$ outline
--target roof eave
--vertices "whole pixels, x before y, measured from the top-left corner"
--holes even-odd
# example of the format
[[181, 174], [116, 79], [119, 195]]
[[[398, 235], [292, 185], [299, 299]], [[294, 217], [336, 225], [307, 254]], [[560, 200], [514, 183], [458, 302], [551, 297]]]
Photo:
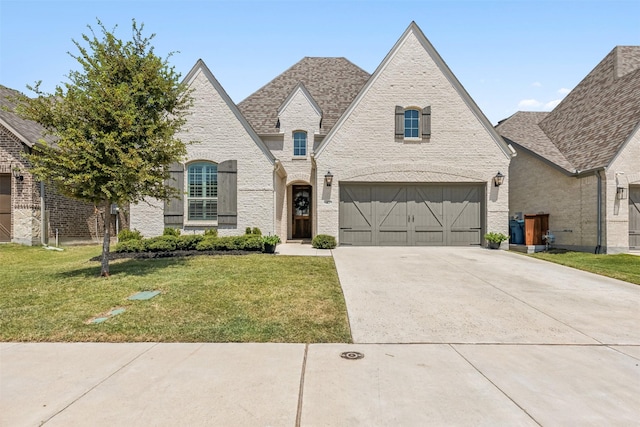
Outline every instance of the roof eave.
[[220, 95], [253, 140], [267, 158], [272, 165], [275, 165], [276, 158], [264, 143], [233, 101], [201, 58], [196, 63], [182, 81], [187, 85], [190, 86], [197, 73], [201, 70]]

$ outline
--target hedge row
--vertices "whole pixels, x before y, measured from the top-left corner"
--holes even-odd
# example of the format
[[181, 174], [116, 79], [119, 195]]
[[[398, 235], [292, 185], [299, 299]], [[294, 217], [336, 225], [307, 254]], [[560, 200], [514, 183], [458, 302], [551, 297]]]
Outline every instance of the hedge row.
[[189, 250], [208, 251], [212, 250], [221, 251], [241, 250], [246, 251], [263, 251], [263, 241], [260, 235], [249, 235], [222, 237], [210, 235], [205, 236], [201, 235], [164, 235], [156, 237], [144, 239], [134, 239], [121, 241], [114, 247], [114, 252], [164, 252], [180, 250]]

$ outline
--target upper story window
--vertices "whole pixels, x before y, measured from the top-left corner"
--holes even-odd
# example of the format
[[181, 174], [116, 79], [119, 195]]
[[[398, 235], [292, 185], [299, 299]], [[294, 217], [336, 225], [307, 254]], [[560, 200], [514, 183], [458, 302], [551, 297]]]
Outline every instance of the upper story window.
[[404, 134], [405, 138], [419, 138], [419, 114], [418, 110], [413, 109], [409, 109], [404, 111]]
[[416, 141], [422, 141], [430, 139], [431, 135], [431, 107], [427, 106], [423, 108], [396, 106], [395, 111], [395, 138], [407, 140], [411, 142]]
[[196, 221], [200, 220], [217, 221], [218, 187], [217, 166], [215, 163], [203, 162], [198, 162], [188, 166], [187, 196], [188, 214], [188, 219]]
[[297, 131], [299, 132], [294, 132], [293, 137], [293, 156], [307, 156], [307, 136], [306, 132]]

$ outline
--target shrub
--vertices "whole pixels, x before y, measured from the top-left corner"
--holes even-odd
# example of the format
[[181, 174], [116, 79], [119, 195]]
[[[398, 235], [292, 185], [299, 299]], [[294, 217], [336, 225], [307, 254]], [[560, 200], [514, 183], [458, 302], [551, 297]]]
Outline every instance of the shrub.
[[252, 235], [243, 239], [242, 245], [242, 249], [248, 251], [262, 251], [263, 247], [263, 242], [262, 238], [258, 235]]
[[210, 229], [208, 229], [204, 231], [204, 236], [207, 237], [211, 236], [212, 237], [217, 237], [218, 235], [218, 230], [214, 228]]
[[261, 230], [257, 227], [254, 227], [252, 230], [252, 234], [254, 235], [261, 236], [262, 234]]
[[114, 252], [141, 252], [145, 251], [145, 245], [142, 240], [134, 239], [125, 240], [118, 242], [114, 249]]
[[201, 235], [182, 235], [177, 238], [176, 242], [176, 246], [177, 250], [195, 250], [198, 243], [202, 241], [205, 237]]
[[161, 236], [147, 239], [144, 240], [145, 250], [152, 252], [161, 252], [172, 251], [176, 250], [177, 244], [176, 245], [177, 237], [169, 235], [165, 235]]
[[508, 239], [509, 237], [503, 233], [489, 232], [484, 235], [485, 239], [489, 242], [500, 243]]
[[314, 237], [312, 241], [312, 247], [318, 249], [334, 249], [337, 245], [335, 237], [328, 235], [323, 234], [319, 234]]
[[118, 233], [117, 237], [119, 242], [121, 242], [133, 240], [138, 240], [138, 241], [143, 239], [143, 237], [140, 231], [134, 229], [134, 230], [123, 229]]
[[262, 242], [265, 244], [272, 245], [276, 245], [276, 244], [281, 242], [281, 240], [279, 236], [275, 235], [271, 235], [267, 236], [263, 236], [262, 238]]
[[252, 228], [250, 227], [246, 227], [245, 231], [245, 235], [250, 235], [252, 232]]
[[259, 236], [247, 235], [242, 236], [232, 236], [218, 237], [208, 236], [204, 238], [196, 245], [196, 249], [200, 251], [207, 251], [211, 250], [218, 251], [244, 250], [249, 251], [258, 251], [262, 250], [262, 240]]
[[164, 228], [163, 235], [164, 236], [172, 236], [176, 237], [180, 236], [181, 232], [181, 230], [177, 228], [173, 228], [167, 227], [168, 228]]

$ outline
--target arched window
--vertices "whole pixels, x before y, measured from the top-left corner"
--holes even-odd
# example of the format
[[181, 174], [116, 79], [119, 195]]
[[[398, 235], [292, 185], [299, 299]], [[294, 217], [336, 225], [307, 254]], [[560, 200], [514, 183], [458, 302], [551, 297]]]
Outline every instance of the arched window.
[[404, 134], [405, 138], [418, 138], [420, 135], [419, 122], [419, 118], [420, 114], [418, 110], [412, 109], [407, 109], [404, 113]]
[[298, 131], [293, 133], [293, 156], [306, 156], [307, 152], [307, 136], [306, 132]]
[[188, 205], [188, 219], [196, 221], [201, 220], [217, 220], [218, 187], [217, 164], [206, 162], [199, 162], [188, 165], [188, 170], [187, 185], [188, 189], [187, 193]]

